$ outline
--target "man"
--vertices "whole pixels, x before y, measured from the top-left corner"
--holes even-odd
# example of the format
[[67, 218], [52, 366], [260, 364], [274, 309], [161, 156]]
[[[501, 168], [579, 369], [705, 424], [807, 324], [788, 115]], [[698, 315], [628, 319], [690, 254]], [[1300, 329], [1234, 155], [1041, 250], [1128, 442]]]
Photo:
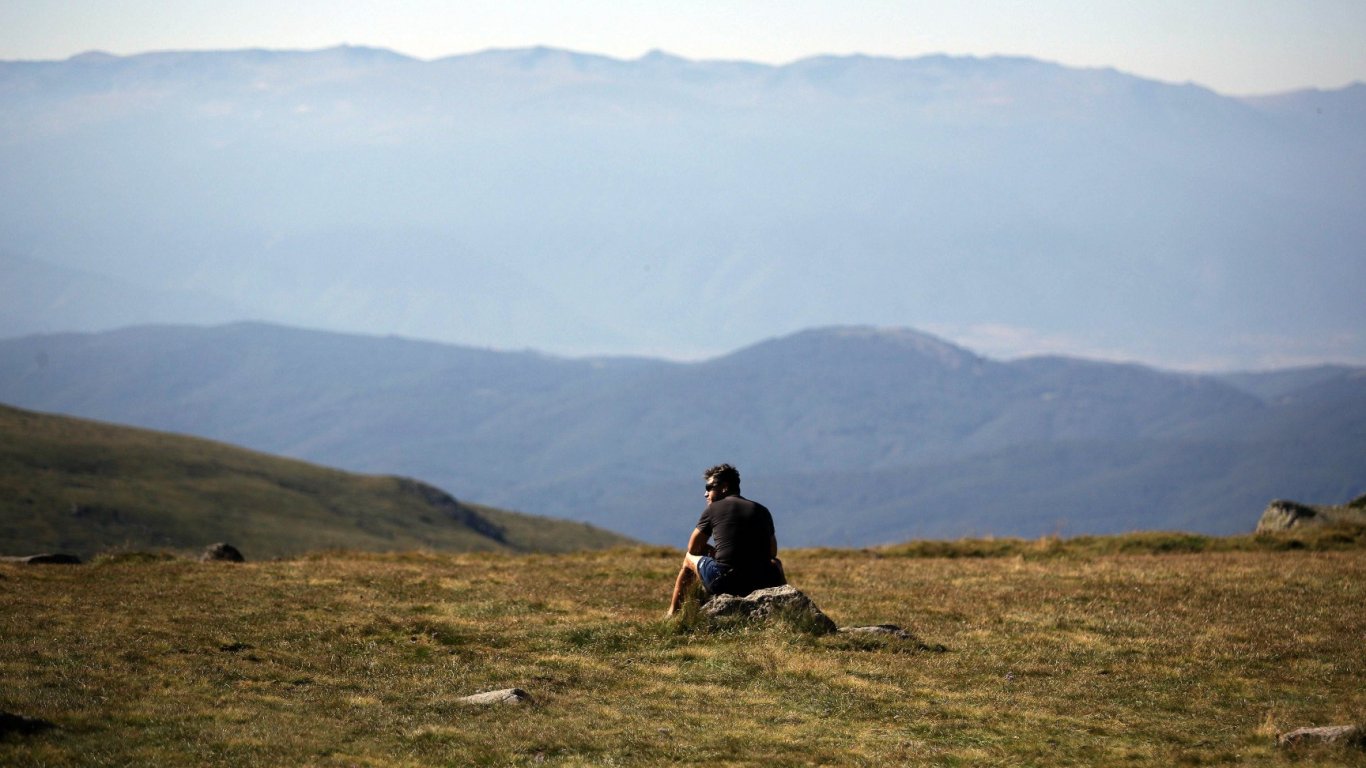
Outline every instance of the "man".
[[[740, 495], [740, 479], [738, 471], [730, 464], [721, 464], [707, 470], [704, 475], [707, 506], [689, 540], [684, 562], [677, 577], [668, 612], [670, 617], [680, 609], [693, 582], [699, 579], [709, 594], [746, 595], [758, 589], [786, 584], [781, 562], [777, 557], [777, 542], [771, 514], [767, 508]], [[708, 540], [714, 538], [715, 546], [708, 546]]]

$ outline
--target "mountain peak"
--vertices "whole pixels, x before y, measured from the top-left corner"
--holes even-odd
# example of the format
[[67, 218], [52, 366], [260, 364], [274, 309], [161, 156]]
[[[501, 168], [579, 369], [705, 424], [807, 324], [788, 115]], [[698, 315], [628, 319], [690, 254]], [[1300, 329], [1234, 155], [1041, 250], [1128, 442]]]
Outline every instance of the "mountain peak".
[[765, 341], [739, 351], [735, 355], [756, 355], [777, 360], [788, 359], [820, 362], [839, 366], [839, 361], [848, 358], [868, 359], [870, 353], [885, 360], [897, 357], [918, 358], [948, 370], [957, 370], [985, 362], [975, 354], [931, 335], [907, 327], [881, 327], [865, 325], [851, 325], [816, 328]]
[[929, 351], [962, 353], [966, 351], [936, 336], [905, 326], [839, 325], [817, 328], [802, 332], [796, 335], [809, 335], [854, 341], [866, 341], [881, 342], [914, 348], [923, 352]]
[[640, 57], [639, 61], [647, 63], [690, 63], [688, 59], [669, 53], [660, 49], [653, 49]]
[[122, 58], [118, 56], [105, 51], [95, 50], [87, 51], [71, 56], [67, 61], [74, 63], [98, 64], [117, 60]]

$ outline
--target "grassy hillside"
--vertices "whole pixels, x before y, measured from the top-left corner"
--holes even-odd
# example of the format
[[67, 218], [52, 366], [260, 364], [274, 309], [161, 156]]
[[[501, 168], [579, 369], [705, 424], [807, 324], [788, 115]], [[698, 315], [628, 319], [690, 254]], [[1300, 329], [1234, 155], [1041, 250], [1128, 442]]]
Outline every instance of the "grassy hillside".
[[[1151, 536], [1076, 544], [966, 542], [939, 549], [793, 551], [784, 553], [791, 579], [842, 626], [892, 622], [912, 630], [925, 643], [807, 634], [783, 625], [752, 627], [661, 619], [679, 553], [645, 548], [565, 555], [325, 555], [236, 566], [123, 556], [77, 567], [0, 565], [0, 712], [32, 718], [30, 733], [0, 733], [0, 764], [237, 766], [706, 765], [1364, 765], [1366, 753], [1336, 746], [1286, 755], [1273, 744], [1279, 730], [1366, 721], [1366, 613], [1366, 549], [1320, 550], [1318, 540], [1250, 537], [1197, 554]], [[519, 686], [533, 697], [530, 705], [481, 708], [459, 704], [462, 695]]]
[[251, 560], [332, 548], [380, 551], [416, 550], [566, 551], [627, 543], [622, 537], [580, 524], [519, 515], [486, 507], [462, 504], [432, 486], [396, 477], [356, 475], [198, 439], [0, 407], [0, 555], [18, 555], [49, 551], [73, 552], [86, 557], [106, 549], [197, 549], [221, 540], [234, 544]]

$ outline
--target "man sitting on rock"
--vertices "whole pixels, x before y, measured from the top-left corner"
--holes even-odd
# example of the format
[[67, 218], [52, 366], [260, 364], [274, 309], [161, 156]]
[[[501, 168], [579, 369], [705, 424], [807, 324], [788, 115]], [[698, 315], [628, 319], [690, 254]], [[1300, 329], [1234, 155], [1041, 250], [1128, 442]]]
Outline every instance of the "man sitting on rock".
[[[694, 581], [698, 578], [710, 595], [726, 594], [743, 596], [759, 589], [784, 585], [786, 581], [781, 562], [777, 557], [777, 543], [772, 517], [767, 507], [740, 496], [740, 477], [736, 468], [728, 464], [720, 464], [705, 471], [705, 493], [708, 503], [690, 537], [684, 562], [677, 577], [668, 612], [670, 617], [680, 609]], [[714, 547], [708, 544], [709, 539], [714, 539]]]

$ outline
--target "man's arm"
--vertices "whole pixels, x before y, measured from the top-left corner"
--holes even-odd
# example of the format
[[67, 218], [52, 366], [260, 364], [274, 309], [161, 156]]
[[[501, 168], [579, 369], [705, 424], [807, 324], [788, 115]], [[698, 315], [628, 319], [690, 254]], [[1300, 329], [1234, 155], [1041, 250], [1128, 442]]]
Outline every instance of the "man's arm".
[[776, 534], [771, 534], [770, 539], [769, 554], [769, 558], [772, 559], [777, 557], [778, 547], [776, 539]]
[[707, 545], [708, 535], [699, 528], [695, 528], [690, 536], [687, 549], [688, 554], [697, 556], [701, 556], [707, 554]]

